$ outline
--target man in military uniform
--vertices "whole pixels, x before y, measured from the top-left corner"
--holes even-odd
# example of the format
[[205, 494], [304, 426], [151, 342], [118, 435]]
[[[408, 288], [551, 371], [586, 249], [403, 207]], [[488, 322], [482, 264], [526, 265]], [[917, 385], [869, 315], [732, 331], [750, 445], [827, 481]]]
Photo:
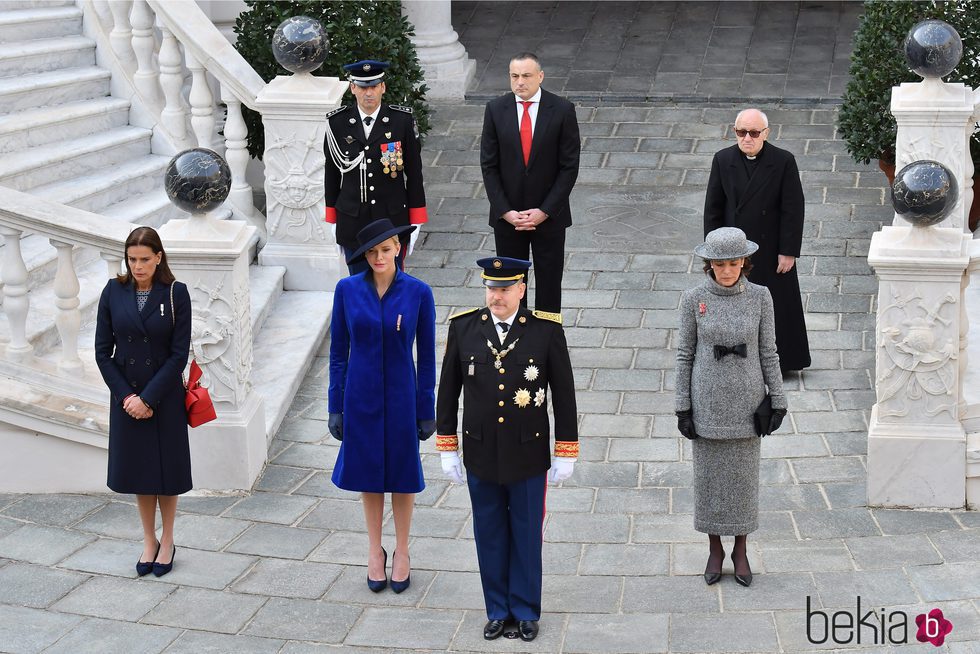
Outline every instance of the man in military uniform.
[[[443, 471], [455, 482], [463, 483], [463, 463], [472, 506], [474, 533], [487, 614], [484, 636], [489, 641], [502, 635], [508, 622], [517, 621], [517, 633], [508, 630], [508, 636], [530, 641], [536, 637], [541, 610], [542, 558], [541, 552], [547, 478], [559, 483], [571, 476], [578, 453], [577, 417], [573, 374], [563, 330], [558, 320], [520, 305], [526, 291], [525, 279], [530, 261], [493, 256], [479, 261], [486, 290], [486, 307], [452, 315], [437, 400], [437, 448], [441, 454]], [[555, 424], [554, 461], [550, 451], [550, 425], [547, 407], [547, 390], [550, 386]], [[461, 388], [464, 392], [462, 435], [463, 461], [458, 453], [457, 414]]]
[[[411, 224], [420, 226], [412, 234], [410, 243], [401, 250], [407, 257], [412, 251], [422, 225], [427, 219], [418, 133], [411, 108], [381, 103], [385, 90], [384, 75], [389, 63], [365, 60], [343, 66], [349, 75], [350, 89], [356, 100], [355, 106], [343, 106], [327, 114], [324, 148], [325, 156], [325, 186], [326, 222], [334, 226], [336, 242], [344, 249], [345, 259], [358, 248], [357, 233], [368, 224], [380, 218], [388, 218], [396, 227]], [[349, 267], [350, 275], [368, 269], [366, 260]], [[399, 255], [398, 264], [403, 268], [403, 255]]]

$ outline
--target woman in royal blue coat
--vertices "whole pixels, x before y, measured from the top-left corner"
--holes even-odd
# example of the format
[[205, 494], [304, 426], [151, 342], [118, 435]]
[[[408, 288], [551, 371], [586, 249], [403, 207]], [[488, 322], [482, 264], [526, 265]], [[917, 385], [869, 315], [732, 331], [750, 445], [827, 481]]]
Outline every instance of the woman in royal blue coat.
[[[125, 246], [126, 273], [108, 281], [98, 304], [94, 357], [111, 395], [109, 422], [108, 485], [114, 492], [135, 494], [143, 529], [143, 551], [136, 564], [137, 574], [162, 576], [172, 569], [175, 550], [173, 530], [178, 496], [192, 489], [191, 469], [182, 373], [189, 356], [191, 328], [191, 305], [187, 286], [174, 280], [159, 235], [151, 227], [138, 227], [128, 237]], [[156, 510], [159, 505], [163, 529], [158, 542], [156, 535]]]
[[[427, 284], [397, 269], [395, 259], [400, 250], [399, 236], [406, 237], [415, 226], [395, 227], [385, 218], [367, 225], [357, 235], [361, 247], [348, 258], [348, 266], [365, 257], [371, 269], [340, 280], [335, 290], [331, 329], [329, 396], [329, 430], [342, 443], [331, 479], [341, 489], [361, 492], [369, 540], [367, 584], [376, 593], [387, 586], [387, 553], [381, 545], [384, 493], [390, 493], [397, 541], [392, 560], [391, 588], [400, 593], [410, 585], [408, 541], [415, 494], [424, 488], [418, 441], [427, 439], [435, 430], [434, 394], [435, 380], [435, 312], [432, 291]], [[417, 369], [413, 357], [413, 344], [417, 355]]]

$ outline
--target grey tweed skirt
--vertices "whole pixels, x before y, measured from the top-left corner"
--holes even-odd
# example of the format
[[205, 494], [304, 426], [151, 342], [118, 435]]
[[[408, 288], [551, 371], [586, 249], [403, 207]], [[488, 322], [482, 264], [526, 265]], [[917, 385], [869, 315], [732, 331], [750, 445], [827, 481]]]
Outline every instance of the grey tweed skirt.
[[758, 508], [761, 438], [753, 437], [744, 439], [712, 439], [700, 438], [692, 441], [693, 465], [694, 527], [699, 532], [718, 535], [745, 535], [758, 529]]

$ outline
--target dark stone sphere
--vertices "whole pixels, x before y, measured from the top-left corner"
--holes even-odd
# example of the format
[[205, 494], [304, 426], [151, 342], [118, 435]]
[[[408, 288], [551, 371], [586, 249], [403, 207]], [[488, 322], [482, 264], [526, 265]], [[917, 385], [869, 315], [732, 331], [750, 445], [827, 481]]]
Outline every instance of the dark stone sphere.
[[942, 78], [954, 70], [962, 56], [963, 48], [961, 39], [957, 31], [945, 21], [932, 19], [919, 22], [909, 32], [905, 40], [904, 47], [907, 61], [911, 70], [924, 78]]
[[909, 164], [896, 173], [891, 192], [892, 203], [896, 212], [902, 217], [918, 227], [925, 227], [937, 224], [946, 218], [952, 210], [958, 199], [958, 186], [955, 178], [949, 169], [936, 161], [920, 160]]
[[318, 21], [306, 16], [296, 16], [283, 21], [275, 31], [272, 42], [273, 54], [278, 63], [286, 69], [294, 73], [312, 72], [321, 66], [327, 57], [329, 41], [326, 31]]
[[229, 195], [231, 184], [231, 171], [224, 159], [214, 151], [204, 148], [195, 148], [181, 151], [169, 161], [165, 174], [165, 186], [169, 199], [179, 208], [187, 212], [196, 214], [207, 213], [219, 207]]

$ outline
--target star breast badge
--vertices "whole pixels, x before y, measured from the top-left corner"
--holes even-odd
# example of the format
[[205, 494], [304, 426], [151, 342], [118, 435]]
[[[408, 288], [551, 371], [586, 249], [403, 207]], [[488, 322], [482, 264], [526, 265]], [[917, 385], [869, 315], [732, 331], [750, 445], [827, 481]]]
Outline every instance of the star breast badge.
[[524, 372], [524, 378], [528, 381], [534, 381], [538, 378], [539, 374], [538, 368], [534, 365], [528, 365]]
[[545, 404], [546, 398], [546, 394], [544, 388], [539, 388], [536, 392], [534, 398], [534, 403], [536, 407], [540, 407]]
[[530, 392], [526, 389], [518, 389], [514, 396], [514, 402], [518, 407], [523, 408], [527, 407], [531, 401], [531, 396]]

